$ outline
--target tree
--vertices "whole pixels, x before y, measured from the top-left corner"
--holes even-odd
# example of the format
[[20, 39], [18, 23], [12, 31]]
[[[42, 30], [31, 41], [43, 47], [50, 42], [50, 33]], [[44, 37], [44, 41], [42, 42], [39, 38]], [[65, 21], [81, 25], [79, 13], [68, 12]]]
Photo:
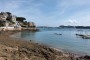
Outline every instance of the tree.
[[9, 12], [5, 12], [10, 16], [11, 16], [11, 13]]
[[10, 21], [12, 17], [10, 16], [9, 15], [6, 19], [6, 20]]
[[21, 22], [25, 22], [23, 21], [27, 19], [23, 17], [16, 17], [16, 20]]
[[5, 19], [8, 21], [13, 24], [14, 24], [16, 23], [12, 21], [12, 18], [13, 17], [9, 16]]
[[5, 21], [0, 21], [0, 27], [5, 26]]

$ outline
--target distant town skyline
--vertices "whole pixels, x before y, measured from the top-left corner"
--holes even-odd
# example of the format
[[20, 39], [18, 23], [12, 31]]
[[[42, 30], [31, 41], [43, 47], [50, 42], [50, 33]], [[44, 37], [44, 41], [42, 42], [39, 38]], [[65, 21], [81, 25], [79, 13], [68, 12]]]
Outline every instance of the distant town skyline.
[[10, 12], [17, 16], [22, 16], [26, 18], [28, 20], [26, 21], [31, 21], [36, 23], [37, 26], [53, 26], [68, 25], [73, 25], [86, 26], [90, 26], [90, 0], [0, 0], [0, 12]]

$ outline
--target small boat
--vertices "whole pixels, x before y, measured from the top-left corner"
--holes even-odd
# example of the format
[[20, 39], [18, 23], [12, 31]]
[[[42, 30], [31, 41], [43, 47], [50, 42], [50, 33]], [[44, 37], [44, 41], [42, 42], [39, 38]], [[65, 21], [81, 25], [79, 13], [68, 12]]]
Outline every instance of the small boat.
[[82, 38], [85, 39], [90, 39], [90, 35], [83, 35]]
[[57, 35], [61, 35], [63, 34], [55, 33]]
[[84, 39], [90, 39], [90, 35], [78, 34], [75, 35], [79, 36]]
[[85, 36], [82, 34], [75, 34], [78, 36]]

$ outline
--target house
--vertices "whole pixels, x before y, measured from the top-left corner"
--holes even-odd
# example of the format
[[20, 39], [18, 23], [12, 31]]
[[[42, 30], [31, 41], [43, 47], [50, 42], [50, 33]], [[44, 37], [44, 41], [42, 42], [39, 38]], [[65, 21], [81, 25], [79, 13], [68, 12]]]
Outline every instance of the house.
[[31, 30], [37, 30], [36, 26], [34, 22], [28, 22], [28, 29]]
[[16, 21], [16, 16], [11, 14], [9, 14], [6, 12], [1, 12], [0, 15], [0, 29], [3, 30], [1, 29], [10, 30], [21, 30], [21, 27], [18, 21]]

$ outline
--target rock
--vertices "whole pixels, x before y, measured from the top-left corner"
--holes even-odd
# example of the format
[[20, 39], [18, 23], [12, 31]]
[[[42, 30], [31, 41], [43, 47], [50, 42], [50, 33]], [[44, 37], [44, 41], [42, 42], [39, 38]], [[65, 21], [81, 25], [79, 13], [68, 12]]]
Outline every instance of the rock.
[[75, 59], [80, 60], [90, 60], [90, 56], [86, 55], [85, 56], [81, 56]]

